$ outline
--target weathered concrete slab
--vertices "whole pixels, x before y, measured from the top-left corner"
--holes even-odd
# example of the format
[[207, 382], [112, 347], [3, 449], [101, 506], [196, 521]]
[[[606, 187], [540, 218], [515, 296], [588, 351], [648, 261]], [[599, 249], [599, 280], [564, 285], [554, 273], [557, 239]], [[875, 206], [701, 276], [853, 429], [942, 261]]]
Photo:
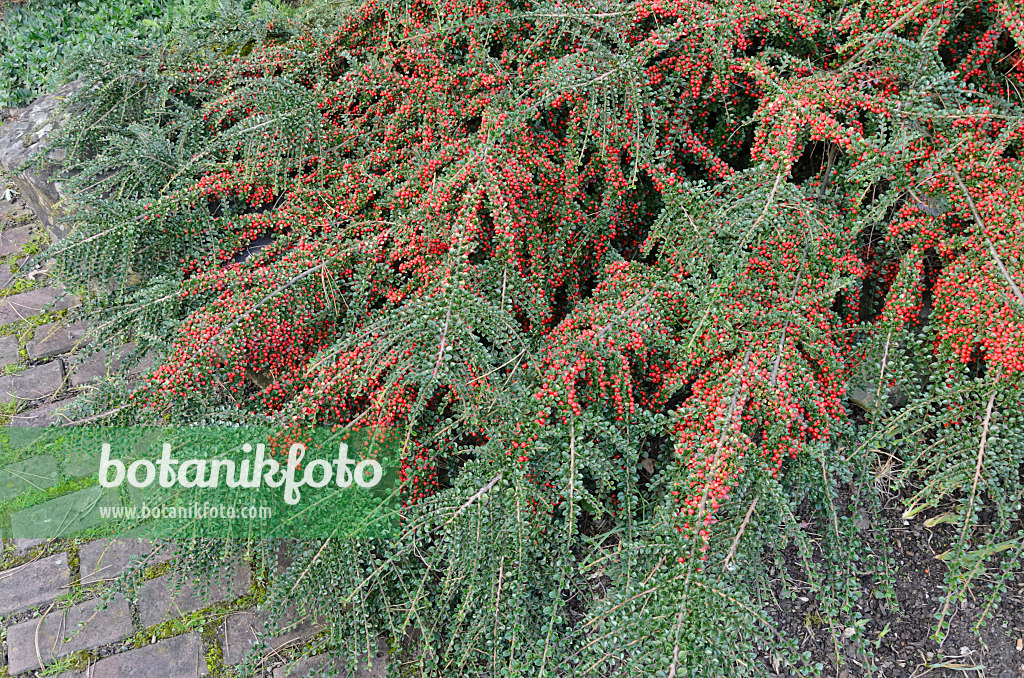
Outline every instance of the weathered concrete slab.
[[[79, 445], [75, 445], [65, 449], [66, 453], [63, 460], [65, 474], [71, 477], [97, 477], [98, 471], [98, 450]], [[135, 431], [136, 437], [130, 438], [126, 431], [124, 436], [119, 438], [121, 444], [127, 445], [131, 442], [138, 451], [140, 457], [147, 450], [146, 454], [160, 448], [154, 448], [155, 441], [161, 440], [161, 434], [159, 430], [154, 428], [140, 428]], [[142, 491], [126, 483], [126, 487], [131, 503], [138, 503], [134, 500]]]
[[46, 310], [54, 311], [72, 307], [78, 304], [78, 299], [52, 287], [45, 287], [13, 295], [0, 299], [0, 326], [24, 320], [36, 315]]
[[35, 360], [67, 354], [72, 352], [89, 342], [88, 327], [84, 321], [67, 325], [59, 323], [51, 323], [36, 328], [33, 339], [27, 343], [26, 349], [30, 359]]
[[46, 427], [54, 425], [60, 425], [69, 421], [68, 417], [59, 413], [62, 408], [71, 404], [74, 398], [38, 406], [14, 415], [9, 422], [8, 439], [12, 449], [20, 449], [29, 445], [44, 434]]
[[92, 678], [187, 678], [204, 675], [208, 672], [201, 637], [194, 632], [157, 642], [145, 647], [102, 659], [92, 667]]
[[273, 671], [273, 678], [305, 678], [320, 675], [328, 667], [334, 667], [340, 676], [346, 676], [343, 672], [345, 662], [340, 659], [331, 659], [329, 656], [322, 656], [308, 657], [281, 667], [276, 667]]
[[[251, 610], [238, 612], [228, 616], [222, 627], [224, 641], [223, 646], [223, 660], [225, 665], [231, 666], [242, 662], [247, 654], [264, 634], [264, 626], [268, 618], [267, 612]], [[306, 619], [300, 619], [293, 608], [287, 611], [283, 618], [276, 625], [276, 629], [272, 630], [267, 639], [267, 653], [271, 654], [283, 648], [298, 644], [323, 629], [323, 625]]]
[[0, 257], [5, 257], [16, 253], [20, 253], [31, 238], [31, 228], [28, 226], [22, 226], [0, 232]]
[[12, 416], [9, 427], [14, 428], [43, 428], [53, 425], [59, 425], [68, 421], [68, 417], [59, 414], [60, 409], [70, 405], [76, 398], [71, 398], [64, 400], [45, 404], [22, 412]]
[[51, 455], [39, 455], [8, 465], [0, 470], [0, 502], [38, 490], [44, 489], [55, 485], [59, 479], [56, 461]]
[[163, 545], [154, 553], [157, 544], [150, 540], [138, 538], [97, 539], [84, 545], [79, 549], [81, 584], [90, 584], [114, 578], [129, 567], [134, 562], [140, 562], [144, 559], [147, 564], [154, 564], [170, 560], [174, 554], [174, 547], [170, 544]]
[[38, 538], [14, 538], [13, 541], [16, 551], [20, 554], [26, 553], [31, 550], [40, 545], [47, 543], [48, 539]]
[[387, 655], [385, 643], [379, 643], [374, 657], [361, 659], [356, 665], [354, 671], [350, 669], [346, 670], [348, 662], [341, 658], [332, 658], [326, 655], [307, 657], [281, 667], [276, 667], [273, 672], [273, 678], [305, 678], [323, 675], [327, 668], [334, 668], [340, 678], [384, 678], [386, 674], [386, 663]]
[[33, 367], [13, 375], [0, 378], [0, 400], [7, 401], [12, 399], [24, 401], [38, 400], [54, 395], [63, 386], [64, 376], [63, 367], [59, 360]]
[[18, 612], [52, 602], [70, 584], [70, 573], [67, 554], [62, 553], [34, 561], [12, 569], [0, 572], [0, 616]]
[[39, 657], [46, 665], [67, 654], [119, 641], [134, 635], [128, 602], [119, 594], [103, 609], [99, 599], [90, 600], [62, 611], [52, 611], [44, 617], [37, 618], [12, 626], [8, 631], [9, 672], [16, 674], [39, 668]]
[[199, 609], [240, 596], [247, 592], [251, 584], [251, 573], [248, 567], [242, 566], [223, 577], [207, 583], [204, 593], [196, 581], [183, 581], [178, 589], [180, 575], [173, 573], [147, 581], [139, 590], [137, 606], [142, 627], [148, 627]]
[[13, 364], [17, 364], [21, 359], [17, 337], [10, 335], [0, 337], [0, 368]]
[[121, 507], [121, 500], [117, 488], [105, 489], [98, 485], [74, 492], [17, 512], [11, 517], [11, 529], [14, 537], [29, 538], [54, 538], [70, 535], [100, 524], [105, 521], [100, 514], [105, 507]]
[[76, 388], [105, 378], [109, 375], [117, 372], [120, 367], [120, 360], [115, 358], [108, 363], [108, 356], [106, 351], [101, 349], [83, 360], [70, 366], [70, 381], [72, 386]]
[[[113, 350], [100, 349], [83, 360], [74, 364], [70, 368], [70, 379], [72, 386], [77, 388], [93, 382], [101, 380], [122, 370], [122, 364], [124, 357], [130, 355], [135, 349], [134, 343], [130, 342]], [[129, 376], [138, 375], [150, 369], [154, 362], [152, 355], [145, 355], [139, 363], [128, 372]]]

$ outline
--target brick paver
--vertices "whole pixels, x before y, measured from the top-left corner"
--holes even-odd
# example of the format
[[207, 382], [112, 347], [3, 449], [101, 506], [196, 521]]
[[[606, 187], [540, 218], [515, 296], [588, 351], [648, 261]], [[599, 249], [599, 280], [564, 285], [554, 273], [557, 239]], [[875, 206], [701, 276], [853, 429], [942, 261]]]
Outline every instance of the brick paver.
[[77, 299], [52, 287], [46, 287], [6, 297], [0, 300], [0, 326], [27, 319], [42, 312], [47, 305], [53, 303], [47, 310], [60, 310], [77, 305]]
[[63, 383], [64, 374], [62, 365], [60, 361], [54, 361], [28, 369], [14, 375], [0, 378], [0, 400], [8, 401], [12, 398], [27, 401], [36, 400], [51, 396], [59, 390]]
[[[263, 631], [267, 616], [266, 612], [248, 611], [241, 611], [228, 616], [222, 627], [224, 640], [223, 651], [223, 662], [230, 666], [241, 662], [259, 637], [263, 636]], [[284, 631], [274, 634], [267, 642], [267, 653], [271, 654], [285, 647], [299, 643], [321, 630], [323, 626], [308, 620], [299, 620], [293, 608], [289, 609], [282, 620], [278, 621], [277, 628]]]
[[179, 590], [175, 590], [176, 578], [181, 575], [173, 573], [147, 581], [139, 590], [138, 601], [138, 609], [142, 627], [148, 627], [169, 619], [237, 597], [247, 592], [251, 584], [251, 572], [247, 566], [238, 568], [224, 577], [208, 582], [204, 597], [200, 592], [198, 583], [194, 581], [185, 581]]
[[62, 656], [81, 650], [93, 648], [125, 639], [134, 634], [128, 602], [121, 596], [115, 596], [104, 609], [99, 599], [90, 600], [62, 611], [52, 611], [45, 616], [14, 625], [8, 631], [8, 648], [11, 674], [16, 674], [40, 667], [39, 655], [47, 665]]
[[195, 633], [190, 633], [157, 642], [148, 646], [102, 659], [92, 667], [91, 678], [187, 678], [204, 675], [208, 672], [203, 650], [201, 637]]
[[303, 658], [296, 662], [275, 668], [273, 672], [273, 678], [305, 678], [311, 675], [320, 676], [327, 667], [333, 667], [338, 671], [337, 675], [341, 678], [384, 678], [386, 670], [386, 646], [381, 642], [373, 659], [372, 666], [368, 666], [368, 662], [364, 659], [358, 662], [354, 672], [344, 670], [347, 664], [346, 660], [340, 658], [333, 659], [325, 655]]
[[[141, 560], [152, 553], [155, 545], [151, 540], [136, 538], [120, 538], [116, 539], [102, 539], [87, 543], [79, 549], [81, 584], [90, 584], [114, 578], [129, 567], [133, 560]], [[154, 554], [145, 561], [149, 564], [153, 564], [167, 561], [173, 557], [173, 545], [165, 544]]]
[[83, 322], [64, 325], [60, 323], [52, 323], [36, 328], [32, 340], [27, 343], [26, 348], [29, 358], [35, 360], [67, 354], [86, 344], [89, 340], [87, 325]]
[[19, 345], [16, 337], [12, 335], [0, 337], [0, 368], [13, 364], [17, 364], [21, 358], [19, 350]]
[[58, 410], [71, 404], [74, 398], [46, 404], [20, 412], [12, 417], [9, 426], [15, 428], [39, 428], [66, 422], [67, 417], [57, 415]]
[[31, 238], [31, 227], [27, 226], [23, 226], [7, 230], [0, 233], [0, 257], [5, 257], [16, 253], [20, 253]]
[[13, 536], [33, 538], [45, 537], [52, 538], [73, 534], [102, 523], [101, 511], [103, 507], [112, 507], [121, 506], [121, 500], [116, 488], [106, 489], [99, 486], [93, 486], [70, 494], [64, 495], [18, 512], [12, 516], [11, 525]]
[[8, 465], [0, 470], [0, 501], [2, 501], [37, 490], [53, 486], [59, 480], [55, 458], [49, 455], [39, 455]]
[[67, 553], [59, 553], [0, 573], [0, 616], [6, 615], [52, 602], [70, 584], [70, 574]]

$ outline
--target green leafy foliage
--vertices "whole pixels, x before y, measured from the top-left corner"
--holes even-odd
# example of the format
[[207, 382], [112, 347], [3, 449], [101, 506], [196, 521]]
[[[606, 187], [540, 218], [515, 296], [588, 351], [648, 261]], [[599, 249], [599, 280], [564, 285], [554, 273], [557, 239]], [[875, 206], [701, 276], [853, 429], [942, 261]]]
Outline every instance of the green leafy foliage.
[[[285, 574], [272, 582], [266, 605], [278, 615], [290, 604], [329, 623], [320, 645], [358, 659], [385, 634], [409, 673], [432, 675], [759, 675], [766, 655], [800, 672], [819, 670], [776, 633], [770, 601], [797, 578], [813, 584], [817, 621], [837, 640], [863, 622], [855, 605], [867, 594], [892, 600], [891, 565], [884, 547], [861, 540], [854, 516], [878, 509], [871, 471], [877, 453], [898, 461], [897, 482], [917, 492], [907, 510], [947, 512], [960, 537], [946, 556], [950, 606], [989, 568], [1019, 571], [1024, 371], [1023, 233], [1017, 226], [1024, 208], [1022, 75], [1011, 65], [1021, 17], [997, 2], [970, 16], [958, 0], [913, 5], [873, 1], [865, 12], [828, 2], [644, 2], [366, 2], [351, 14], [322, 9], [294, 20], [272, 14], [211, 20], [199, 34], [171, 31], [164, 42], [118, 44], [80, 65], [89, 82], [73, 103], [80, 112], [63, 132], [76, 192], [71, 235], [52, 250], [68, 283], [95, 291], [84, 312], [101, 321], [107, 339], [158, 351], [163, 362], [133, 396], [110, 385], [84, 407], [112, 422], [381, 427], [403, 433], [403, 532], [393, 540], [322, 540], [293, 544]], [[253, 542], [182, 545], [200, 568], [253, 551], [276, 567], [275, 546]]]
[[[61, 80], [75, 77], [73, 61], [93, 54], [102, 47], [132, 39], [151, 39], [173, 28], [186, 29], [217, 11], [233, 13], [246, 10], [253, 4], [251, 0], [93, 0], [29, 0], [22, 3], [8, 5], [0, 16], [0, 106], [19, 107], [62, 84]], [[60, 68], [70, 62], [70, 70]]]

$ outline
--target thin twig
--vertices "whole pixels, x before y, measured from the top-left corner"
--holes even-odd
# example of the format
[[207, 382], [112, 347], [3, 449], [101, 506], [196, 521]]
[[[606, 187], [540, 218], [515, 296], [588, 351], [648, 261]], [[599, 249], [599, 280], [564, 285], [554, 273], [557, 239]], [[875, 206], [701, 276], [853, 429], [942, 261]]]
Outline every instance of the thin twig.
[[827, 165], [816, 201], [818, 204], [824, 199], [827, 188], [834, 165], [836, 157], [838, 154], [839, 150], [838, 146], [832, 145], [830, 143]]
[[729, 549], [723, 564], [723, 570], [727, 570], [731, 561], [734, 557], [738, 548], [739, 542], [747, 527], [758, 502], [759, 497], [755, 496], [748, 509], [737, 533]]
[[967, 201], [973, 218], [977, 225], [981, 230], [979, 234], [984, 240], [987, 245], [989, 251], [1002, 275], [1010, 287], [1019, 303], [1024, 307], [1024, 295], [1016, 284], [999, 255], [992, 241], [987, 235], [985, 225], [978, 211], [972, 196], [955, 167], [951, 164], [950, 169], [954, 178]]
[[[721, 435], [717, 443], [710, 471], [706, 476], [710, 478], [715, 477], [726, 437], [731, 428], [741, 386], [738, 384], [733, 392]], [[673, 657], [667, 678], [675, 678], [678, 669], [680, 645], [679, 636], [685, 616], [688, 592], [692, 572], [692, 568], [687, 574], [684, 586], [683, 600], [681, 601], [674, 635], [676, 639], [673, 650]], [[703, 490], [700, 503], [695, 516], [695, 520], [703, 520], [703, 515], [711, 484], [707, 483]], [[753, 349], [747, 349], [740, 372], [745, 370]], [[697, 539], [692, 540], [691, 555], [696, 545]], [[779, 183], [777, 179], [776, 188]]]
[[627, 317], [634, 311], [636, 310], [650, 298], [654, 292], [654, 289], [648, 292], [627, 311], [622, 314], [615, 319], [610, 320], [594, 337], [595, 341], [602, 338], [612, 327], [616, 319]]
[[313, 565], [319, 558], [332, 539], [328, 537], [310, 562], [303, 570], [290, 590], [289, 593], [294, 593], [298, 585], [302, 580]]
[[857, 64], [859, 60], [869, 49], [873, 47], [880, 41], [882, 37], [895, 31], [907, 21], [922, 7], [930, 0], [921, 0], [892, 24], [875, 36], [859, 49], [848, 61], [844, 63], [840, 70], [846, 70]]
[[40, 667], [44, 667], [45, 665], [41, 656], [39, 645], [39, 634], [41, 626], [46, 617], [56, 604], [56, 600], [54, 600], [40, 618], [34, 630], [34, 647], [36, 656]]
[[67, 426], [72, 426], [86, 423], [111, 416], [128, 407], [127, 403], [110, 410], [94, 415], [80, 419], [70, 421], [65, 424]]
[[571, 539], [573, 531], [573, 512], [575, 469], [575, 417], [570, 418], [570, 446], [569, 444], [570, 458], [569, 488], [568, 505], [568, 537]]
[[[968, 529], [971, 523], [971, 519], [977, 494], [977, 490], [983, 467], [983, 462], [992, 413], [997, 392], [993, 390], [987, 405], [985, 417], [983, 421], [979, 446], [976, 461], [975, 471], [967, 510], [964, 517], [964, 525], [961, 532], [957, 548], [958, 552], [962, 551], [965, 542]], [[950, 603], [954, 596], [948, 595], [939, 616], [939, 624], [937, 628], [941, 632], [942, 622], [948, 611]]]
[[891, 340], [893, 329], [890, 327], [887, 337], [884, 349], [878, 380], [878, 385], [876, 391], [876, 400], [881, 403], [881, 394], [884, 382], [884, 377], [886, 369]]
[[478, 500], [482, 496], [491, 490], [495, 484], [501, 480], [503, 476], [503, 472], [498, 472], [496, 476], [467, 500], [449, 519], [446, 523], [446, 525], [451, 523], [462, 512]]
[[[782, 333], [773, 366], [769, 381], [772, 388], [776, 387], [778, 370], [780, 368], [786, 335], [791, 324], [791, 320], [787, 320]], [[794, 284], [793, 290], [790, 296], [789, 303], [792, 304], [798, 291], [802, 269], [797, 274]]]

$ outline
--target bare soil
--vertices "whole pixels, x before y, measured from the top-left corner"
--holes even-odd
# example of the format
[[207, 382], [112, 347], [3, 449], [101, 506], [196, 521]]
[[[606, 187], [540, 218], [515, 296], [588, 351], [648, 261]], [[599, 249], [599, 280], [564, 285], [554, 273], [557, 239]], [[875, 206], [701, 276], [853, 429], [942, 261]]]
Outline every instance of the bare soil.
[[[811, 663], [821, 662], [824, 676], [840, 678], [912, 678], [956, 676], [960, 678], [1024, 678], [1024, 575], [1017, 573], [996, 605], [986, 608], [987, 593], [999, 567], [980, 574], [972, 583], [966, 604], [953, 610], [948, 634], [941, 644], [934, 639], [936, 616], [944, 606], [946, 564], [935, 557], [949, 549], [958, 537], [949, 524], [926, 529], [923, 517], [904, 522], [899, 497], [894, 497], [873, 522], [864, 521], [864, 536], [878, 553], [886, 540], [891, 548], [897, 605], [871, 597], [860, 599], [858, 608], [868, 622], [857, 634], [862, 642], [844, 638], [821, 623], [812, 589], [790, 590], [795, 596], [790, 600], [779, 597], [775, 618], [782, 634], [798, 642], [801, 650], [811, 652]], [[984, 612], [986, 620], [979, 630], [975, 626]], [[781, 670], [779, 677], [791, 675]]]

